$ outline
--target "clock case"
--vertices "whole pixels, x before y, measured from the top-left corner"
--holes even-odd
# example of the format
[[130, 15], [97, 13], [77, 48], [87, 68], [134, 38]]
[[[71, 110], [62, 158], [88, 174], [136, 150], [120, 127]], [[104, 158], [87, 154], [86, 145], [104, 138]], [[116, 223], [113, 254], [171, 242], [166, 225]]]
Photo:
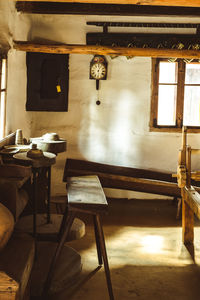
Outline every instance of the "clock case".
[[91, 70], [93, 65], [97, 63], [100, 63], [104, 65], [106, 70], [105, 76], [103, 78], [97, 80], [100, 80], [106, 80], [107, 78], [107, 62], [105, 57], [101, 55], [95, 55], [91, 61], [90, 64], [90, 77], [88, 78], [96, 80], [98, 79], [94, 78], [91, 74]]

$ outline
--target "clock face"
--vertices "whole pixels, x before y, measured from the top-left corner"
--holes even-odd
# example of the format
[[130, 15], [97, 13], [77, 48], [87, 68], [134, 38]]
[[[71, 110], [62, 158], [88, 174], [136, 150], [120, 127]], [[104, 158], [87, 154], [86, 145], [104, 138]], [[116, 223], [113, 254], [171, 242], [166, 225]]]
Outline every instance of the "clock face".
[[105, 65], [99, 62], [95, 63], [94, 63], [91, 68], [91, 76], [95, 79], [97, 80], [102, 79], [106, 76], [106, 69]]

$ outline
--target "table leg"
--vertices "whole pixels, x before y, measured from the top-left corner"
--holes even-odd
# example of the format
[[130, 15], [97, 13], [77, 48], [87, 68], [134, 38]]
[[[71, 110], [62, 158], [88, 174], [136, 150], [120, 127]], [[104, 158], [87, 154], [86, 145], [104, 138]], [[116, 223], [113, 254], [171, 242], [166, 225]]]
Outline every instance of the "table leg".
[[99, 265], [102, 265], [103, 263], [101, 250], [100, 239], [98, 231], [98, 227], [96, 219], [96, 217], [94, 214], [93, 218], [94, 228], [96, 243], [97, 252]]
[[47, 175], [48, 181], [47, 185], [48, 183], [47, 190], [47, 223], [50, 223], [51, 222], [50, 217], [50, 206], [51, 190], [51, 169], [50, 165], [47, 169]]
[[113, 293], [111, 280], [109, 267], [107, 255], [106, 250], [105, 242], [104, 237], [103, 230], [100, 219], [99, 215], [95, 215], [97, 227], [98, 233], [100, 239], [99, 239], [102, 255], [104, 263], [105, 272], [106, 276], [107, 284], [110, 300], [114, 300], [114, 296]]
[[37, 257], [37, 177], [38, 173], [37, 175], [37, 170], [35, 169], [32, 170], [33, 174], [33, 180], [32, 184], [33, 192], [33, 234], [35, 241], [35, 251]]

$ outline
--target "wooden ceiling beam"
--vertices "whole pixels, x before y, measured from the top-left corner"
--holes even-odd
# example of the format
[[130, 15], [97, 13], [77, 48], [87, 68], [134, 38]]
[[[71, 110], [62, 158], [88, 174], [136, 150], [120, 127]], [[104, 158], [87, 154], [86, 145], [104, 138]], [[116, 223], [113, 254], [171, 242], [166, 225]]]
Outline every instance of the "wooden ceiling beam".
[[[43, 0], [43, 2], [56, 2], [75, 3], [91, 3], [110, 4], [127, 4], [146, 5], [150, 5], [155, 6], [153, 5], [160, 6], [174, 6], [193, 7], [200, 7], [200, 0], [56, 0], [58, 1], [52, 0]], [[27, 2], [30, 1], [34, 2], [38, 2], [41, 0], [23, 0]]]
[[117, 47], [113, 47], [93, 45], [73, 45], [65, 44], [57, 45], [59, 44], [54, 45], [50, 45], [27, 42], [15, 41], [12, 47], [17, 50], [29, 52], [41, 52], [45, 53], [68, 54], [90, 54], [94, 55], [97, 54], [102, 55], [125, 56], [135, 56], [148, 57], [175, 58], [179, 58], [200, 59], [200, 50], [184, 50], [170, 49], [166, 49], [158, 48], [160, 49], [148, 48], [137, 48]]
[[194, 7], [177, 7], [155, 6], [146, 5], [114, 4], [105, 4], [83, 3], [69, 3], [53, 2], [49, 3], [45, 2], [37, 2], [29, 1], [31, 2], [23, 1], [16, 1], [16, 8], [18, 12], [26, 13], [47, 14], [63, 14], [86, 15], [109, 15], [132, 16], [159, 16], [163, 15], [172, 16], [200, 16], [200, 7], [192, 8]]

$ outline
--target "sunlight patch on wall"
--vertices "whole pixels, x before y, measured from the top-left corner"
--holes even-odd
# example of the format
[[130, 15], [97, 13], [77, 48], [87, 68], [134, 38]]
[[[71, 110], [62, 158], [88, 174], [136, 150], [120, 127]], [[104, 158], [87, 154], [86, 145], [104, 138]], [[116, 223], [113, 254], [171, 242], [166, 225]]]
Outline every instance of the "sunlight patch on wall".
[[107, 149], [106, 144], [106, 138], [104, 134], [105, 129], [106, 131], [106, 126], [104, 118], [104, 114], [101, 107], [95, 105], [95, 100], [91, 97], [90, 106], [86, 108], [88, 112], [84, 115], [87, 117], [82, 119], [81, 126], [79, 134], [79, 140], [78, 144], [80, 152], [83, 155], [88, 159], [95, 161], [103, 161], [105, 158]]
[[133, 92], [126, 89], [124, 89], [119, 92], [113, 91], [113, 99], [109, 99], [109, 95], [104, 95], [102, 103], [99, 106], [95, 105], [95, 99], [91, 98], [89, 107], [85, 108], [87, 111], [86, 117], [82, 118], [79, 136], [79, 149], [82, 155], [88, 159], [101, 162], [109, 162], [110, 164], [121, 165], [125, 165], [130, 163], [130, 151], [131, 153], [131, 157], [135, 155], [135, 151], [138, 152], [138, 148], [133, 146], [134, 135], [133, 135], [135, 119], [137, 119], [136, 115], [138, 112], [136, 109], [138, 102]]
[[118, 161], [118, 164], [129, 164], [129, 156], [130, 150], [137, 151], [137, 148], [134, 150], [132, 146], [133, 140], [132, 130], [134, 125], [134, 109], [137, 104], [137, 99], [135, 99], [135, 96], [132, 91], [128, 90], [122, 90], [118, 95], [117, 99], [115, 101], [115, 108], [111, 112], [111, 121], [109, 130], [112, 132], [109, 136], [109, 150], [113, 153], [115, 161]]

